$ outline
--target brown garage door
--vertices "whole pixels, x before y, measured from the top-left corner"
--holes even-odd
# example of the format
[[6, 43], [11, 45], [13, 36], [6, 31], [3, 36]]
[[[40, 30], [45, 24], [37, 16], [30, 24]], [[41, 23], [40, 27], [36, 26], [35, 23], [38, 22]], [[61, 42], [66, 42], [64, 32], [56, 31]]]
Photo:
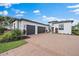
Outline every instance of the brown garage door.
[[38, 26], [38, 33], [44, 33], [45, 31], [45, 27]]

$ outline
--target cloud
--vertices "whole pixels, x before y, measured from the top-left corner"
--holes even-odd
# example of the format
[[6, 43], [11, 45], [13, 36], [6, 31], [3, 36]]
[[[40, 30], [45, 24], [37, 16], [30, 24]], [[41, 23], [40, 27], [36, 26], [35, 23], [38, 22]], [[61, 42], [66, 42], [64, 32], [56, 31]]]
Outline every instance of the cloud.
[[2, 6], [6, 8], [10, 8], [13, 4], [21, 4], [19, 3], [0, 3], [0, 6]]
[[71, 6], [67, 6], [67, 8], [79, 8], [79, 4]]
[[21, 17], [24, 16], [24, 15], [26, 12], [22, 10], [12, 8], [12, 9], [15, 13], [16, 18], [17, 17]]
[[79, 23], [79, 20], [78, 19], [70, 18], [67, 20], [73, 20], [72, 26], [73, 26]]
[[65, 19], [67, 18], [60, 18], [49, 16], [51, 17], [46, 16], [42, 16], [42, 20], [45, 21], [49, 21], [47, 22], [52, 21], [61, 21], [72, 20], [74, 21], [72, 25], [74, 26], [75, 25], [78, 23], [79, 23], [79, 20], [78, 19], [70, 18]]
[[25, 12], [26, 11], [19, 10], [15, 10], [16, 13], [19, 13], [24, 14]]
[[40, 13], [41, 15], [40, 10], [35, 10], [32, 12], [38, 15], [40, 15]]
[[25, 11], [17, 9], [12, 8], [12, 10], [16, 13], [20, 13], [22, 14], [27, 13]]
[[72, 12], [79, 12], [79, 9], [74, 9], [76, 10], [72, 10]]
[[8, 15], [8, 11], [4, 10], [5, 11], [0, 11], [0, 14], [6, 16]]
[[17, 14], [14, 16], [18, 17], [22, 17], [24, 15], [22, 14]]
[[12, 7], [10, 6], [13, 4], [9, 3], [0, 3], [0, 6], [4, 6], [6, 8]]
[[42, 16], [43, 21], [44, 20], [51, 21], [56, 21], [67, 20], [65, 19], [62, 18], [62, 19], [55, 17], [49, 16], [51, 17], [46, 16]]
[[67, 8], [73, 8], [75, 10], [71, 10], [68, 12], [72, 12], [76, 14], [79, 14], [79, 4], [71, 6], [67, 6]]
[[79, 23], [79, 20], [75, 19], [72, 25], [74, 26], [75, 25]]
[[42, 16], [43, 20], [48, 20], [49, 21], [56, 20], [56, 18], [54, 17]]
[[26, 13], [23, 11], [19, 12], [22, 13]]
[[77, 9], [69, 11], [72, 12], [76, 14], [79, 14], [79, 9]]

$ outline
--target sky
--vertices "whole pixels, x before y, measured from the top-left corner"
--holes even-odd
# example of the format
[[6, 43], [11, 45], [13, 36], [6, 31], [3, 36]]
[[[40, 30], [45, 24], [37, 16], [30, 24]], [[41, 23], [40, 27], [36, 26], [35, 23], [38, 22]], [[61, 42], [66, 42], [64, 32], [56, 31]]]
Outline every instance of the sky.
[[79, 21], [79, 4], [77, 3], [0, 3], [0, 15], [7, 16], [9, 16], [19, 18], [25, 18], [26, 19], [35, 21], [40, 22], [46, 24], [50, 21], [55, 21], [55, 20], [59, 21], [66, 20], [74, 20], [74, 21], [73, 25], [78, 23]]

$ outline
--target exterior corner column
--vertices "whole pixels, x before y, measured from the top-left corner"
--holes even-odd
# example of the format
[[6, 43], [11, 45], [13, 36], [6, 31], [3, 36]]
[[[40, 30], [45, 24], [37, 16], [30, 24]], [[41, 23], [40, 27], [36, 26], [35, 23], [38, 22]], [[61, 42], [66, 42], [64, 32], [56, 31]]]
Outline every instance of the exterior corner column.
[[39, 26], [35, 26], [35, 34], [38, 34], [38, 28], [37, 27]]

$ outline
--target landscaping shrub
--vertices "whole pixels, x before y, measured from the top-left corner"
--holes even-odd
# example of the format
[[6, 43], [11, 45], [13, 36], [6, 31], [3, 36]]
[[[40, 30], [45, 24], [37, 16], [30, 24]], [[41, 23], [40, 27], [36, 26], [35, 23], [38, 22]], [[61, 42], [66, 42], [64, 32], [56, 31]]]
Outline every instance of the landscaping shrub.
[[18, 29], [13, 30], [11, 31], [13, 35], [18, 36], [19, 36], [23, 33]]
[[4, 42], [11, 41], [12, 37], [12, 33], [11, 32], [7, 32], [3, 34], [3, 36], [2, 34], [0, 38], [0, 42]]
[[21, 35], [22, 33], [19, 29], [16, 29], [11, 31], [12, 33], [12, 39], [13, 37], [16, 41], [18, 39], [16, 38], [21, 39]]
[[79, 30], [72, 30], [72, 34], [77, 35], [79, 35]]
[[14, 30], [13, 30], [9, 32], [7, 32], [0, 36], [0, 42], [7, 42], [11, 41], [20, 40], [21, 38], [21, 34], [22, 34], [20, 30], [16, 29]]

